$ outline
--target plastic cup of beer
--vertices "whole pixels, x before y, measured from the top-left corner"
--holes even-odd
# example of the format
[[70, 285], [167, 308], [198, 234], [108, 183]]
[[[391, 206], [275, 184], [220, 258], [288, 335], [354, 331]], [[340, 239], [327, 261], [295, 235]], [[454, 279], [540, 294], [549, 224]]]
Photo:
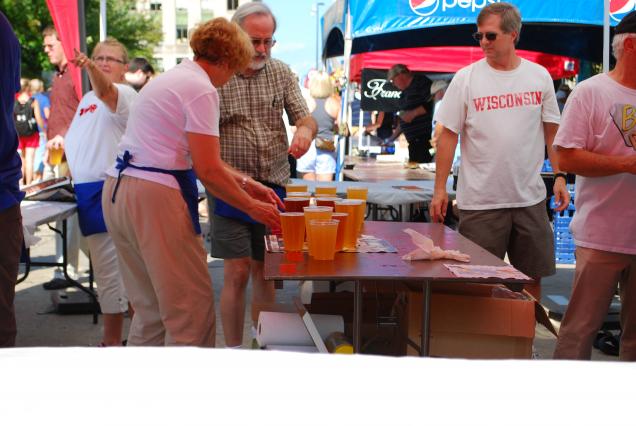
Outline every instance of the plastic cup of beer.
[[53, 166], [58, 165], [61, 163], [64, 152], [64, 148], [51, 148], [49, 151], [49, 161], [48, 159], [49, 164]]
[[318, 206], [328, 206], [336, 208], [335, 207], [335, 201], [341, 200], [342, 199], [338, 197], [320, 196], [322, 197], [318, 197], [315, 199], [317, 207]]
[[305, 224], [304, 213], [298, 212], [285, 212], [280, 214], [281, 225], [285, 250], [287, 252], [299, 252], [303, 249], [305, 230]]
[[284, 203], [286, 212], [298, 212], [303, 213], [303, 207], [306, 207], [310, 205], [310, 197], [288, 197], [283, 199]]
[[340, 212], [336, 212], [332, 214], [332, 220], [336, 220], [339, 222], [336, 240], [336, 249], [335, 247], [336, 252], [342, 251], [344, 247], [344, 240], [345, 232], [347, 225], [349, 214]]
[[307, 184], [293, 183], [291, 183], [286, 185], [286, 191], [287, 193], [292, 192], [307, 192], [308, 188]]
[[357, 223], [357, 233], [359, 237], [362, 233], [362, 229], [364, 222], [366, 214], [366, 201], [362, 200], [356, 200], [361, 202], [360, 204], [356, 205]]
[[360, 186], [349, 186], [347, 189], [347, 198], [350, 199], [354, 199], [367, 200], [368, 192], [368, 187]]
[[286, 195], [286, 197], [301, 198], [311, 198], [312, 194], [311, 192], [287, 192]]
[[335, 202], [335, 207], [336, 213], [347, 213], [348, 217], [345, 224], [343, 245], [343, 249], [348, 250], [355, 250], [357, 246], [358, 228], [358, 211], [359, 207], [364, 202], [363, 200], [348, 199]]
[[339, 222], [335, 220], [321, 220], [313, 219], [309, 221], [309, 233], [310, 237], [309, 246], [309, 254], [317, 260], [333, 260], [335, 256], [335, 252], [338, 224]]
[[309, 220], [330, 220], [333, 212], [333, 208], [326, 206], [310, 206], [308, 207], [303, 207], [303, 211], [305, 216], [306, 232], [307, 240], [309, 242], [310, 236]]
[[337, 192], [337, 187], [332, 185], [322, 185], [318, 186], [315, 186], [314, 192], [316, 196], [316, 197], [323, 196], [336, 196]]

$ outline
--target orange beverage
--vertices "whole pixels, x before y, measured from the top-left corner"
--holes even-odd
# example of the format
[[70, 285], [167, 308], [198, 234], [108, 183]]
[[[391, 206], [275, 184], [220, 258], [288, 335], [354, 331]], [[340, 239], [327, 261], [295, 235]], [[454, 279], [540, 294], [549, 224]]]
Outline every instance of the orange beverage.
[[343, 247], [345, 249], [355, 250], [357, 246], [358, 226], [358, 218], [357, 211], [364, 201], [351, 199], [346, 199], [335, 202], [335, 209], [337, 213], [347, 213], [348, 217], [345, 223]]
[[337, 187], [335, 186], [330, 186], [332, 185], [327, 186], [323, 185], [324, 186], [315, 186], [315, 188], [314, 192], [316, 196], [316, 197], [321, 196], [336, 196], [337, 192]]
[[286, 197], [293, 198], [311, 198], [312, 194], [309, 192], [287, 192], [286, 195]]
[[332, 214], [332, 220], [336, 220], [339, 222], [336, 240], [336, 246], [335, 250], [338, 252], [343, 250], [344, 244], [344, 237], [348, 219], [348, 213], [340, 213], [336, 212]]
[[305, 217], [305, 223], [307, 240], [308, 242], [310, 238], [309, 233], [311, 232], [309, 226], [309, 220], [330, 220], [333, 212], [333, 208], [326, 206], [310, 206], [308, 207], [304, 207], [303, 209]]
[[309, 187], [305, 184], [297, 184], [291, 183], [286, 185], [286, 191], [287, 193], [292, 192], [307, 192]]
[[305, 226], [304, 213], [296, 212], [285, 212], [280, 214], [284, 245], [286, 252], [299, 252], [303, 249], [305, 230]]
[[310, 202], [310, 198], [306, 197], [289, 197], [284, 199], [285, 210], [288, 212], [303, 212], [303, 207], [309, 206]]
[[357, 186], [351, 186], [347, 188], [347, 198], [352, 199], [368, 200], [367, 199], [368, 193], [368, 189], [367, 187]]
[[366, 214], [366, 201], [362, 200], [356, 200], [362, 202], [356, 206], [357, 221], [356, 219], [357, 226], [357, 232], [358, 236], [360, 236], [362, 231], [362, 228]]
[[337, 235], [338, 221], [334, 220], [319, 220], [313, 219], [309, 221], [309, 230], [308, 234], [310, 235], [309, 248], [309, 254], [317, 260], [333, 260], [335, 255], [335, 250]]
[[336, 208], [335, 207], [335, 201], [341, 200], [342, 199], [338, 197], [334, 197], [320, 196], [322, 197], [317, 197], [315, 201], [317, 206], [328, 206]]
[[61, 163], [64, 152], [64, 148], [53, 148], [49, 150], [49, 161], [48, 159], [49, 164], [53, 166], [58, 165]]

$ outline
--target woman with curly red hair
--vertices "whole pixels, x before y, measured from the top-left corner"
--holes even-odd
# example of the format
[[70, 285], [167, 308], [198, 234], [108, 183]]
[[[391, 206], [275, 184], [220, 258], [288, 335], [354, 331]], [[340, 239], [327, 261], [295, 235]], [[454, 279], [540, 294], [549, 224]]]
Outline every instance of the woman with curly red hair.
[[126, 131], [120, 144], [116, 166], [110, 170], [102, 200], [107, 227], [116, 245], [125, 286], [135, 312], [128, 338], [129, 345], [189, 345], [213, 347], [215, 342], [215, 317], [213, 292], [198, 221], [196, 176], [213, 195], [244, 211], [254, 219], [271, 227], [279, 227], [278, 205], [283, 205], [272, 190], [231, 168], [221, 160], [219, 141], [219, 98], [216, 89], [226, 83], [234, 73], [248, 66], [253, 55], [252, 43], [239, 27], [221, 17], [200, 25], [192, 34], [190, 45], [194, 53], [194, 60], [184, 60], [174, 68], [150, 81], [141, 92], [131, 113]]

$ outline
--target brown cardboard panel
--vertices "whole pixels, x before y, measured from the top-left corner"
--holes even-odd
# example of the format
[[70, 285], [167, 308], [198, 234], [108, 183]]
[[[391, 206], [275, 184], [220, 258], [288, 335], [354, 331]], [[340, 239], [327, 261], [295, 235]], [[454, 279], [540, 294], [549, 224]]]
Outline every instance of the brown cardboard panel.
[[[511, 358], [530, 358], [532, 353], [532, 344], [535, 326], [535, 301], [491, 297], [492, 286], [476, 286], [471, 284], [464, 287], [469, 295], [461, 294], [447, 294], [433, 293], [431, 303], [431, 355], [443, 357], [500, 359]], [[421, 335], [422, 301], [422, 293], [410, 292], [408, 299], [408, 337], [419, 345]], [[413, 349], [409, 348], [407, 354], [416, 354]]]

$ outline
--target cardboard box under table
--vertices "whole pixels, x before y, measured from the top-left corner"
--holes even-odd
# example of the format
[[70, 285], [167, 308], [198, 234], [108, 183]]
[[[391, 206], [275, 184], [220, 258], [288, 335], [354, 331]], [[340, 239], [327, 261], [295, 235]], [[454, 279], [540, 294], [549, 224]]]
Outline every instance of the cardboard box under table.
[[[441, 287], [433, 286], [430, 310], [430, 356], [439, 357], [482, 359], [531, 359], [536, 320], [546, 326], [551, 332], [556, 333], [551, 325], [543, 308], [527, 293], [518, 293], [514, 296], [523, 298], [510, 298], [509, 292], [502, 287], [474, 284], [461, 284], [452, 286]], [[418, 355], [413, 342], [419, 342], [421, 334], [420, 329], [422, 314], [422, 292], [410, 291], [407, 300], [407, 320], [408, 338], [411, 342], [407, 349], [407, 355]]]

